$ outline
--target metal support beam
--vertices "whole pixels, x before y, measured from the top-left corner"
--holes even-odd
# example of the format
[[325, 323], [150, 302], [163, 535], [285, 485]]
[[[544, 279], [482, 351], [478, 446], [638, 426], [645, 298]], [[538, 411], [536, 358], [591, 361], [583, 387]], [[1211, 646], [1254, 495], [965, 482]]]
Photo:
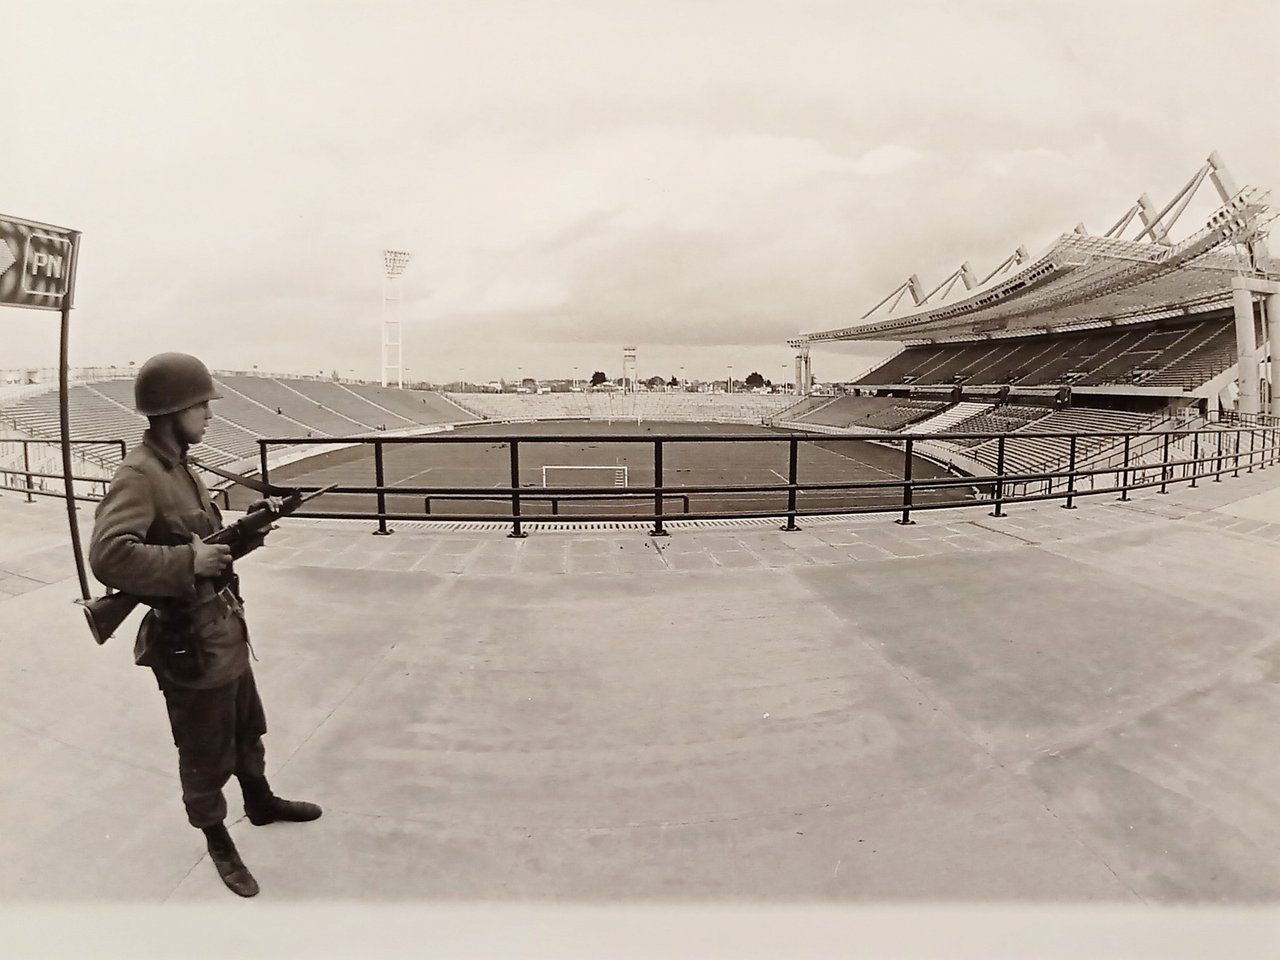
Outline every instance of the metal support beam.
[[[1224, 204], [1241, 192], [1235, 180], [1226, 167], [1220, 155], [1215, 151], [1208, 156], [1208, 163], [1211, 169], [1210, 177], [1221, 199]], [[1249, 242], [1249, 247], [1255, 258], [1269, 258], [1270, 254], [1264, 240], [1259, 236]]]
[[[1149, 224], [1135, 239], [1140, 240], [1149, 234], [1155, 239], [1161, 242], [1169, 242], [1167, 230], [1171, 229], [1211, 170], [1211, 165], [1206, 164], [1190, 179], [1160, 211], [1151, 216], [1148, 208], [1144, 208], [1144, 223]], [[1150, 205], [1149, 200], [1144, 193], [1144, 200]]]
[[1124, 215], [1103, 234], [1104, 237], [1118, 237], [1127, 228], [1129, 224], [1138, 213], [1140, 208], [1138, 204], [1134, 204]]
[[1236, 276], [1232, 280], [1232, 290], [1237, 346], [1237, 386], [1238, 390], [1237, 411], [1246, 414], [1259, 414], [1259, 353], [1255, 330], [1255, 322], [1253, 306], [1254, 294], [1267, 295], [1268, 309], [1280, 293], [1280, 281], [1256, 279]]
[[1144, 193], [1138, 198], [1139, 214], [1146, 229], [1139, 235], [1138, 240], [1149, 232], [1155, 242], [1165, 244], [1170, 243], [1167, 232], [1159, 222], [1159, 216], [1155, 211], [1154, 205], [1148, 194]]
[[1030, 259], [1029, 253], [1024, 245], [1019, 245], [1012, 254], [999, 264], [989, 273], [980, 280], [977, 285], [984, 284], [997, 275], [1007, 270], [1016, 264], [1024, 263]]
[[1276, 379], [1278, 357], [1277, 350], [1280, 345], [1280, 290], [1267, 295], [1265, 302], [1266, 327], [1270, 352], [1269, 377], [1269, 413], [1275, 416], [1276, 410], [1275, 395], [1277, 386]]

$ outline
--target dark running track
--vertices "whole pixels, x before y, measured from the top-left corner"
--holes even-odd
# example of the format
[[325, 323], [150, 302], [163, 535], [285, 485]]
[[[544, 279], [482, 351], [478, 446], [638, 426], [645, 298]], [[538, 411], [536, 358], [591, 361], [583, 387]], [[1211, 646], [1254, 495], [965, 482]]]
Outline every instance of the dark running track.
[[[454, 430], [455, 436], [520, 436], [520, 483], [531, 491], [522, 497], [522, 514], [528, 518], [551, 514], [551, 502], [532, 498], [557, 493], [543, 487], [543, 466], [588, 465], [607, 468], [625, 466], [629, 488], [653, 485], [653, 439], [681, 435], [779, 437], [775, 442], [675, 442], [664, 444], [663, 486], [753, 484], [786, 484], [789, 450], [785, 432], [754, 425], [694, 423], [547, 421], [532, 423], [488, 424]], [[384, 467], [387, 486], [499, 488], [510, 484], [510, 452], [505, 442], [385, 446]], [[861, 440], [816, 435], [798, 447], [798, 483], [902, 481], [903, 452]], [[375, 485], [374, 452], [370, 445], [340, 449], [271, 471], [272, 482], [305, 485]], [[745, 516], [786, 510], [786, 492], [689, 493], [689, 516], [731, 512]], [[902, 504], [901, 486], [854, 491], [799, 491], [796, 507], [803, 511], [877, 506], [891, 511]], [[652, 497], [635, 496], [603, 500], [560, 499], [558, 510], [563, 515], [651, 516]], [[482, 500], [431, 496], [430, 516], [511, 515], [510, 499], [497, 495]], [[330, 494], [309, 505], [317, 512], [374, 513], [375, 497], [362, 494]], [[548, 486], [612, 487], [616, 471], [605, 469], [597, 471], [555, 471]], [[974, 490], [968, 485], [914, 492], [915, 504], [973, 501]], [[427, 495], [387, 495], [387, 512], [422, 515]], [[607, 442], [536, 442], [536, 437], [567, 434], [624, 436], [636, 439]], [[949, 477], [945, 468], [916, 457], [912, 473], [916, 480]], [[678, 497], [669, 497], [663, 512], [674, 519], [685, 507]], [[231, 502], [241, 508], [251, 497], [238, 490]]]

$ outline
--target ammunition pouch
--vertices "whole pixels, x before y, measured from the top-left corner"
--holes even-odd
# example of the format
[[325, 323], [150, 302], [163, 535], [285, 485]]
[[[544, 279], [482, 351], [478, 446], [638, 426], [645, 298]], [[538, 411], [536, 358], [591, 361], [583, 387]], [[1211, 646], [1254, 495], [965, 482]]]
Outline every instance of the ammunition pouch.
[[156, 606], [144, 621], [142, 630], [148, 631], [146, 658], [138, 661], [142, 665], [158, 667], [179, 682], [196, 682], [204, 675], [207, 666], [206, 645], [227, 629], [226, 621], [232, 617], [243, 617], [243, 607], [235, 589], [238, 585], [238, 578], [232, 573], [229, 584], [210, 590], [193, 600]]

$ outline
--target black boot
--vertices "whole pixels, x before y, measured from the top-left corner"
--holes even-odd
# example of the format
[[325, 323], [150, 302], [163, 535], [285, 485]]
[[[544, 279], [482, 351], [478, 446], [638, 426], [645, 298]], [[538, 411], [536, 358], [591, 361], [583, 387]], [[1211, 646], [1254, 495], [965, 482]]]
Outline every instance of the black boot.
[[233, 841], [222, 823], [215, 826], [202, 829], [206, 836], [209, 854], [224, 884], [237, 895], [244, 897], [251, 897], [259, 894], [259, 885], [241, 859]]
[[318, 819], [323, 812], [319, 806], [311, 802], [287, 800], [272, 795], [267, 800], [245, 801], [245, 811], [252, 825], [263, 825], [278, 821], [293, 822], [305, 822]]
[[245, 802], [245, 813], [253, 825], [264, 825], [279, 821], [290, 822], [305, 822], [318, 819], [322, 812], [318, 805], [303, 801], [293, 801], [280, 798], [273, 794], [265, 778], [243, 776], [239, 778]]

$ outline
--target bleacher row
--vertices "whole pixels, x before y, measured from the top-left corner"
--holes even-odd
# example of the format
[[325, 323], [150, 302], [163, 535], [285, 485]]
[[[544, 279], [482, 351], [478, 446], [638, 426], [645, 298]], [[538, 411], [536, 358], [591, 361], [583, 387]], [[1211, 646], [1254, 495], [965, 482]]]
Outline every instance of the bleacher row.
[[[1118, 433], [1147, 428], [1158, 415], [1079, 407], [1057, 410], [1050, 406], [1021, 403], [948, 402], [876, 397], [840, 397], [787, 416], [784, 423], [802, 428], [814, 425], [854, 432], [870, 426], [887, 437], [905, 430], [913, 435], [942, 434], [934, 443], [996, 471], [999, 460], [999, 440], [957, 436], [951, 440], [946, 434], [1005, 434], [1004, 472], [1033, 473], [1069, 459], [1070, 436], [1029, 436], [1025, 434]], [[1077, 464], [1082, 464], [1123, 440], [1117, 437], [1080, 436], [1076, 443]]]
[[1002, 339], [962, 344], [939, 344], [908, 347], [859, 379], [858, 384], [950, 385], [954, 384], [1044, 386], [1060, 384], [1093, 385], [1120, 384], [1195, 389], [1236, 363], [1234, 321], [1229, 318], [1216, 318], [1183, 325], [1144, 325], [1077, 334]]
[[484, 417], [501, 420], [560, 419], [682, 421], [758, 423], [797, 403], [794, 396], [782, 394], [712, 394], [677, 392], [614, 393], [610, 392], [569, 392], [537, 394], [446, 394], [452, 401]]
[[[208, 426], [205, 441], [192, 450], [196, 457], [216, 466], [257, 458], [259, 438], [359, 436], [386, 430], [405, 430], [476, 421], [480, 418], [437, 393], [387, 388], [376, 385], [215, 374], [215, 381], [223, 398], [215, 403], [215, 416]], [[133, 411], [133, 384], [131, 379], [115, 379], [73, 386], [67, 393], [72, 437], [122, 439], [132, 444], [145, 426], [145, 419]], [[54, 439], [60, 435], [57, 391], [28, 396], [5, 408], [5, 413], [32, 437]], [[82, 448], [102, 459], [118, 459], [118, 447], [107, 446]]]

